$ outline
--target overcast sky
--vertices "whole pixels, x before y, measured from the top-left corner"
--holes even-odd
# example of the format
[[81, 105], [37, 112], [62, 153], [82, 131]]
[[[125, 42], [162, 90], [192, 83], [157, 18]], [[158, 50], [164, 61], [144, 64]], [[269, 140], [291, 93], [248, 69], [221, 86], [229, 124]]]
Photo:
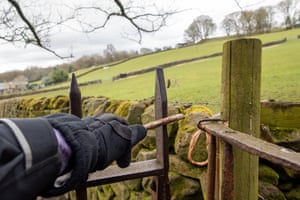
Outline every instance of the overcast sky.
[[[241, 6], [244, 9], [254, 9], [263, 6], [277, 4], [281, 0], [238, 0], [240, 7], [237, 4], [235, 0], [162, 0], [159, 2], [172, 2], [172, 6], [181, 10], [188, 9], [188, 11], [179, 13], [171, 17], [167, 22], [167, 26], [162, 28], [160, 31], [152, 34], [144, 34], [143, 39], [141, 44], [128, 39], [123, 34], [126, 27], [119, 24], [118, 21], [115, 23], [111, 22], [105, 29], [89, 35], [65, 29], [51, 37], [51, 48], [56, 51], [61, 55], [69, 55], [71, 52], [74, 56], [74, 59], [77, 59], [84, 55], [89, 55], [102, 52], [106, 47], [107, 44], [113, 44], [117, 50], [138, 50], [143, 47], [150, 48], [169, 46], [175, 46], [176, 44], [184, 41], [184, 31], [196, 17], [203, 14], [211, 16], [219, 28], [220, 24], [225, 15], [235, 11], [239, 11]], [[1, 42], [0, 57], [0, 73], [5, 71], [17, 69], [23, 70], [28, 67], [33, 66], [46, 67], [65, 62], [69, 62], [71, 60], [63, 60], [56, 57], [50, 53], [42, 49], [31, 46], [24, 47], [20, 45], [14, 45]], [[221, 34], [221, 30], [218, 28], [216, 34]]]

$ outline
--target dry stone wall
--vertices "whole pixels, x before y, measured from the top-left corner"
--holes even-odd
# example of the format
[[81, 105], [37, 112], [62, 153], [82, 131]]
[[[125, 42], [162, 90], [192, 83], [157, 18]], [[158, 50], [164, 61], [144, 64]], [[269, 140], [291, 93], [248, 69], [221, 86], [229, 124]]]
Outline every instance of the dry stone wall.
[[[187, 154], [192, 136], [197, 130], [196, 125], [199, 119], [204, 117], [208, 117], [212, 115], [211, 111], [205, 107], [198, 105], [174, 103], [169, 103], [168, 110], [169, 115], [180, 113], [184, 113], [185, 117], [182, 121], [169, 123], [167, 127], [169, 139], [169, 150], [170, 170], [169, 174], [171, 194], [171, 199], [205, 199], [206, 177], [206, 167], [199, 167], [191, 164], [187, 158]], [[90, 116], [103, 113], [113, 113], [128, 120], [130, 124], [144, 124], [154, 120], [154, 110], [153, 99], [147, 99], [139, 101], [127, 101], [115, 100], [104, 97], [84, 97], [82, 100], [82, 110], [84, 116]], [[259, 175], [260, 182], [259, 187], [260, 196], [266, 199], [300, 199], [300, 195], [299, 191], [300, 185], [299, 181], [300, 175], [288, 169], [283, 168], [261, 160]], [[59, 112], [69, 112], [69, 104], [67, 96], [59, 96], [51, 98], [36, 98], [4, 100], [0, 101], [0, 118], [29, 117], [37, 117]], [[138, 179], [94, 187], [88, 189], [88, 199], [94, 200], [103, 199], [120, 199], [124, 200], [143, 199], [151, 199], [151, 177]], [[262, 120], [264, 120], [264, 130], [262, 136], [265, 140], [270, 141], [287, 146], [291, 145], [295, 151], [299, 151], [300, 134], [299, 129], [291, 129], [268, 126], [266, 117], [262, 116]], [[135, 146], [132, 150], [132, 162], [140, 161], [154, 158], [156, 154], [155, 145], [155, 131], [149, 130], [145, 139]], [[197, 143], [193, 155], [193, 159], [197, 161], [203, 161], [207, 159], [205, 134], [201, 134]], [[69, 193], [56, 199], [75, 199], [74, 191]], [[280, 138], [280, 130], [285, 130]], [[261, 115], [265, 115], [264, 110]], [[284, 109], [280, 108], [281, 113]], [[292, 142], [290, 145], [288, 141]]]

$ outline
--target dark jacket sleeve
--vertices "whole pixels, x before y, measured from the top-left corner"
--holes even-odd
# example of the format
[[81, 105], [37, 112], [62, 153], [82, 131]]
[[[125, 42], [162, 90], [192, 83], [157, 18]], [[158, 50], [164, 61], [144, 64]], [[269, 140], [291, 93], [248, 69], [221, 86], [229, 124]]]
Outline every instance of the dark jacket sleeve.
[[0, 200], [8, 200], [21, 199], [28, 200], [33, 199], [37, 196], [46, 191], [49, 187], [53, 187], [53, 184], [58, 175], [60, 168], [60, 155], [58, 151], [58, 145], [52, 128], [46, 119], [39, 118], [32, 119], [1, 119], [0, 122]]

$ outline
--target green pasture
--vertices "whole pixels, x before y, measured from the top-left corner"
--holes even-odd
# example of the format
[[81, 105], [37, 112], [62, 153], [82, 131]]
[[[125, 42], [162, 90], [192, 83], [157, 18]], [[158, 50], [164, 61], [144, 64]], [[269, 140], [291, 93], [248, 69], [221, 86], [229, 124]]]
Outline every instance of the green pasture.
[[262, 65], [262, 84], [261, 99], [271, 99], [289, 101], [300, 101], [300, 39], [293, 38], [284, 43], [278, 46], [267, 48], [263, 50]]
[[201, 45], [197, 45], [185, 48], [176, 49], [152, 54], [139, 57], [109, 68], [96, 71], [93, 74], [86, 76], [81, 77], [77, 80], [80, 82], [85, 82], [91, 80], [99, 79], [106, 80], [111, 80], [112, 77], [117, 75], [121, 73], [126, 73], [152, 67], [171, 62], [186, 59], [203, 56], [211, 54], [222, 51], [221, 46], [222, 42], [217, 40], [216, 41], [208, 42], [207, 44], [203, 44], [203, 48]]
[[[105, 82], [111, 80], [113, 76], [117, 76], [121, 73], [126, 73], [138, 70], [156, 66], [166, 63], [203, 56], [209, 55], [215, 53], [222, 51], [222, 46], [229, 38], [217, 38], [219, 39], [210, 40], [197, 45], [195, 45], [184, 48], [175, 49], [143, 56], [134, 59], [130, 59], [129, 61], [122, 63], [106, 69], [100, 69], [90, 74], [83, 76], [78, 79], [78, 82], [84, 82], [101, 79]], [[283, 39], [284, 37], [291, 38], [295, 38], [300, 31], [298, 30], [290, 30], [292, 31], [279, 32], [268, 34], [257, 35], [256, 38], [260, 38], [264, 44], [269, 42]], [[235, 37], [230, 39], [236, 39]]]
[[[106, 96], [114, 99], [131, 100], [138, 100], [154, 96], [155, 71], [153, 72], [112, 82], [110, 78], [119, 74], [146, 68], [173, 61], [202, 56], [222, 51], [222, 46], [227, 39], [216, 39], [205, 43], [189, 47], [157, 53], [136, 58], [109, 68], [95, 71], [78, 79], [78, 82], [84, 82], [97, 79], [105, 80], [102, 84], [97, 84], [81, 87], [82, 96]], [[264, 43], [282, 39], [287, 36], [288, 42], [263, 49], [262, 60], [262, 80], [261, 99], [274, 99], [278, 101], [300, 101], [300, 80], [300, 39], [296, 38], [300, 33], [300, 29], [256, 36]], [[222, 56], [218, 57], [212, 58], [175, 66], [164, 70], [166, 80], [170, 80], [171, 84], [167, 90], [168, 100], [173, 101], [198, 103], [206, 105], [215, 112], [219, 112], [220, 100]], [[42, 96], [67, 95], [68, 90], [58, 90], [58, 91], [40, 94], [35, 96]]]
[[[209, 40], [200, 44], [191, 46], [184, 48], [175, 49], [143, 56], [134, 59], [130, 59], [129, 61], [116, 65], [107, 69], [103, 69], [99, 68], [99, 70], [85, 76], [80, 77], [77, 82], [85, 82], [94, 80], [98, 79], [107, 80], [111, 80], [112, 77], [117, 75], [121, 73], [126, 73], [146, 68], [151, 67], [170, 62], [197, 57], [209, 55], [214, 53], [221, 52], [223, 43], [229, 39], [227, 38], [219, 38], [217, 39]], [[261, 39], [263, 43], [269, 42], [282, 39], [285, 37], [289, 38], [297, 36], [298, 30], [290, 30], [292, 31], [278, 32], [269, 34], [265, 34], [256, 36], [257, 38]], [[75, 72], [76, 76], [90, 70], [90, 68], [81, 70]], [[53, 86], [56, 87], [66, 85], [66, 83]], [[235, 37], [230, 39], [236, 39]]]

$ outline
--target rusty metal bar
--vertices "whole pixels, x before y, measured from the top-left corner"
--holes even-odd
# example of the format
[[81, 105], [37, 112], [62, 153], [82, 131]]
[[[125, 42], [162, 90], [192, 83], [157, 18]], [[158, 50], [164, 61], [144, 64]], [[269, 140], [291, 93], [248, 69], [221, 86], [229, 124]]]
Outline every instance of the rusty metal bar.
[[234, 130], [229, 128], [223, 124], [217, 123], [206, 122], [199, 125], [200, 129], [205, 131], [210, 134], [220, 138], [226, 142], [242, 150], [265, 159], [273, 163], [281, 165], [285, 167], [290, 168], [300, 173], [300, 154], [292, 150], [267, 142], [263, 140], [241, 132]]
[[177, 114], [173, 115], [159, 119], [148, 123], [143, 125], [146, 129], [153, 129], [163, 125], [167, 125], [169, 123], [180, 120], [184, 118], [184, 115], [182, 114]]
[[214, 200], [215, 188], [216, 170], [216, 138], [215, 136], [211, 136], [208, 152], [208, 160], [207, 185], [207, 190], [206, 199], [209, 200]]
[[[220, 186], [220, 169], [219, 171], [220, 167], [220, 139], [216, 137], [216, 163], [215, 174], [216, 172], [215, 177], [215, 197], [218, 197], [214, 199], [220, 199], [221, 195], [220, 188], [219, 190]], [[214, 137], [212, 134], [211, 137]]]
[[225, 142], [224, 144], [223, 153], [223, 159], [222, 182], [222, 186], [221, 199], [224, 200], [233, 200], [234, 179], [233, 178], [233, 153], [232, 146], [229, 144]]

